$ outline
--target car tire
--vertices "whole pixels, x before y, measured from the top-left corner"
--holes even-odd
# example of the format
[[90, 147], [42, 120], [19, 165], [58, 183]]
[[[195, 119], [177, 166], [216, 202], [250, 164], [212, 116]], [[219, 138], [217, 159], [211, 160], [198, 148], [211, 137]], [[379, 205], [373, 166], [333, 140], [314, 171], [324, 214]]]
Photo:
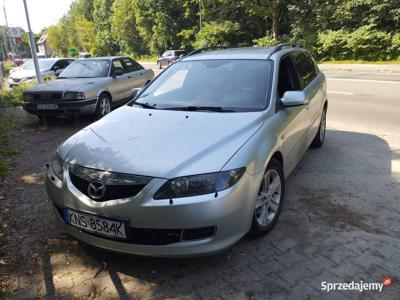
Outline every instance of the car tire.
[[275, 225], [279, 217], [283, 205], [285, 188], [284, 185], [284, 178], [282, 166], [280, 162], [274, 158], [269, 162], [260, 185], [255, 204], [251, 228], [249, 232], [250, 237], [258, 238], [263, 236], [269, 232]]
[[311, 144], [311, 147], [314, 148], [321, 148], [323, 144], [325, 139], [326, 129], [326, 113], [327, 111], [325, 107], [322, 112], [321, 120], [319, 126], [318, 131]]
[[158, 61], [157, 64], [158, 69], [162, 69], [162, 66], [160, 61]]
[[104, 94], [104, 93], [100, 95], [98, 100], [95, 112], [95, 119], [98, 120], [105, 116], [106, 115], [111, 112], [111, 101], [110, 97], [106, 94]]

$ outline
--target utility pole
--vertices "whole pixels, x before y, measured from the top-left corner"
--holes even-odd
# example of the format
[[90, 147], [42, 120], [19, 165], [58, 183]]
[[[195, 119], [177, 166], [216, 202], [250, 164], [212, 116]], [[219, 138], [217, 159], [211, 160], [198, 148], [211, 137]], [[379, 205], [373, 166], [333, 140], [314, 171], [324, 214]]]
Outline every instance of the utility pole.
[[27, 5], [26, 0], [23, 0], [25, 11], [27, 22], [29, 39], [30, 41], [30, 47], [35, 68], [36, 74], [36, 78], [38, 83], [40, 84], [42, 81], [40, 74], [39, 64], [37, 55], [36, 46], [31, 28], [29, 17], [28, 9]]
[[202, 29], [202, 9], [201, 0], [199, 0], [199, 19], [200, 23], [199, 28], [200, 26], [200, 32]]
[[[14, 44], [13, 46], [13, 41], [10, 35], [9, 29], [7, 16], [5, 4], [6, 2], [6, 0], [4, 0], [3, 3], [3, 10], [5, 19], [6, 27], [6, 36], [10, 44], [10, 51], [13, 53], [15, 53]], [[8, 46], [8, 43], [7, 44]]]

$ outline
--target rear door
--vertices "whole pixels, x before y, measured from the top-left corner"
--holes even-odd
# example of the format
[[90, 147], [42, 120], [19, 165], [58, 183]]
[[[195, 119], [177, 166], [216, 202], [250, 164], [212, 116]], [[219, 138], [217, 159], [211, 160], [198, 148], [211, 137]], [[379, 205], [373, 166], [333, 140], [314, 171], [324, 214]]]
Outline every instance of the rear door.
[[323, 96], [323, 84], [324, 80], [323, 77], [311, 56], [308, 52], [303, 51], [301, 52], [296, 52], [291, 55], [298, 74], [301, 88], [306, 94], [309, 102], [307, 106], [308, 123], [304, 138], [304, 152], [307, 150], [318, 129], [320, 113], [321, 114], [324, 101]]
[[144, 70], [142, 66], [140, 65], [135, 61], [130, 58], [123, 58], [123, 61], [127, 76], [128, 76], [128, 81], [129, 89], [132, 90], [133, 88], [142, 87], [144, 86], [146, 79], [144, 75]]

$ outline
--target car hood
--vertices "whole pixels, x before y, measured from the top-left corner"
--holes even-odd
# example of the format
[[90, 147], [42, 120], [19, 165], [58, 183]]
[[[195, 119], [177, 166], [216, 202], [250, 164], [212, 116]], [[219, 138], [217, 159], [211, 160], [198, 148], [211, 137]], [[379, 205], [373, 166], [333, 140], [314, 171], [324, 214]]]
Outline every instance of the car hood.
[[61, 145], [58, 151], [63, 159], [70, 163], [92, 168], [116, 172], [164, 178], [168, 178], [219, 171], [236, 152], [261, 126], [263, 122], [263, 112], [233, 113], [193, 112], [142, 109], [129, 106], [123, 106], [107, 116], [77, 133]]
[[[29, 70], [20, 69], [13, 71], [10, 75], [10, 77], [16, 79], [20, 79], [34, 77], [36, 76], [36, 74], [35, 70]], [[42, 70], [41, 72], [43, 72]]]
[[83, 91], [87, 88], [94, 84], [96, 79], [98, 81], [102, 79], [86, 78], [72, 78], [70, 79], [57, 79], [46, 82], [34, 87], [29, 90], [30, 92], [55, 91], [55, 90], [60, 91]]

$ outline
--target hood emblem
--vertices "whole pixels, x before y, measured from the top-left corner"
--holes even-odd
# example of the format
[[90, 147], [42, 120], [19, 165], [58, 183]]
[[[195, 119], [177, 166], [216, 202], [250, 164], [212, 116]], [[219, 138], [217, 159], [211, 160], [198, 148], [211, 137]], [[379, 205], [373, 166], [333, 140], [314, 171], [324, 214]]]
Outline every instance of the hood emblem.
[[93, 199], [100, 199], [105, 196], [106, 190], [106, 186], [104, 182], [99, 180], [95, 180], [91, 182], [90, 182], [88, 186], [88, 190], [87, 191], [89, 196]]

